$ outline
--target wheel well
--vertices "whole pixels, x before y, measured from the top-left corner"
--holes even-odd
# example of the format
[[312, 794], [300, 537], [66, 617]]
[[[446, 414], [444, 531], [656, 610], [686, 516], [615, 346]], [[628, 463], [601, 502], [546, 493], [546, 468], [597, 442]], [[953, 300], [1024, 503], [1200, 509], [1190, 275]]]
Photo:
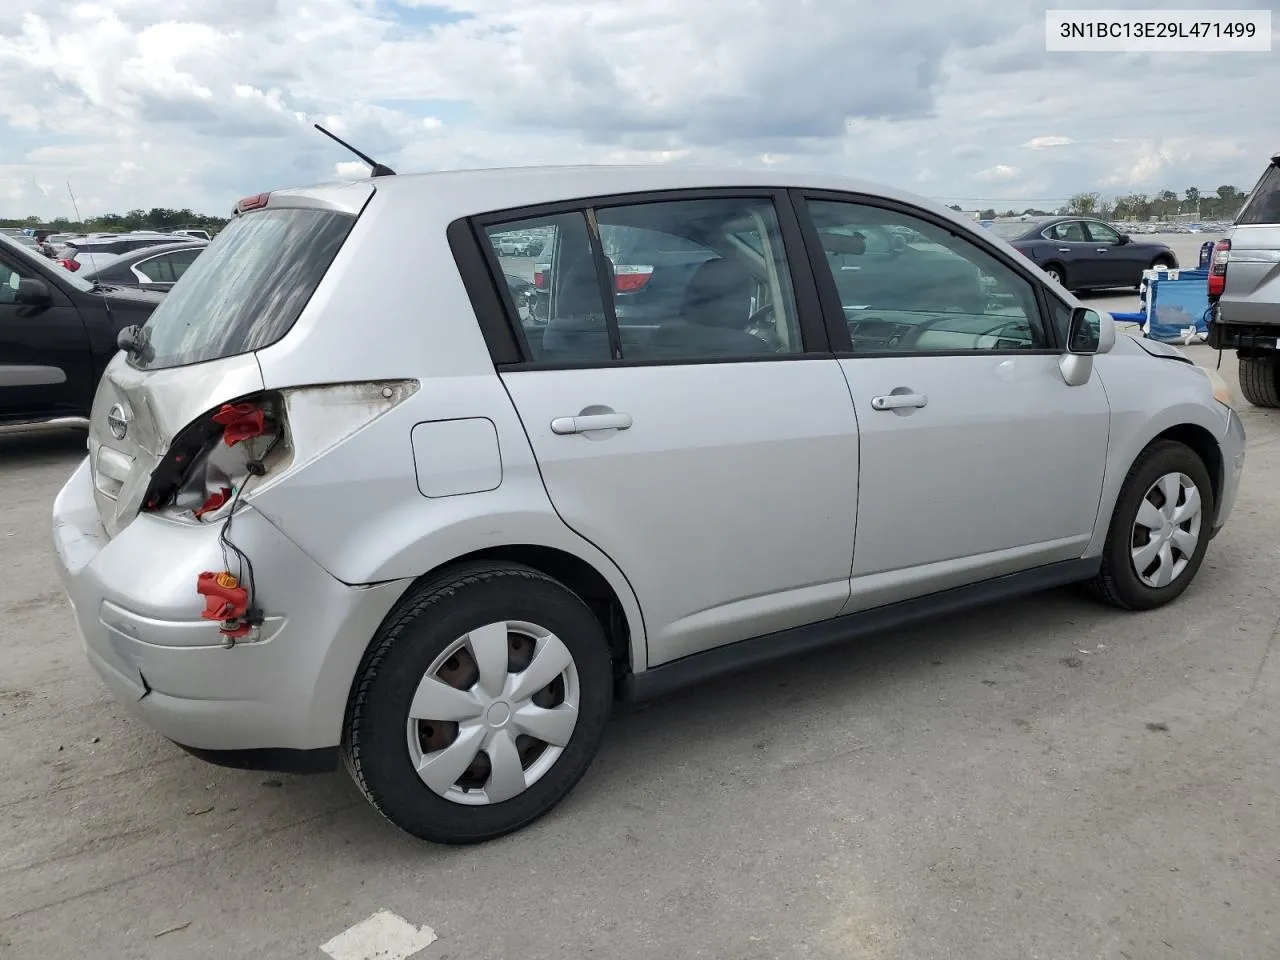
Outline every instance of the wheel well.
[[531, 567], [559, 581], [579, 596], [597, 617], [608, 638], [616, 677], [631, 670], [630, 633], [625, 613], [618, 596], [606, 579], [591, 564], [569, 553], [551, 547], [523, 544], [487, 548], [458, 557], [425, 575], [432, 578], [444, 570], [460, 564], [482, 560], [518, 563]]
[[1205, 465], [1210, 477], [1215, 506], [1220, 500], [1223, 483], [1223, 463], [1220, 448], [1214, 436], [1205, 428], [1192, 424], [1182, 424], [1166, 430], [1153, 439], [1152, 443], [1162, 440], [1170, 440], [1182, 443], [1198, 455]]
[[1159, 254], [1153, 258], [1152, 263], [1153, 266], [1157, 264], [1165, 264], [1172, 267], [1175, 262], [1172, 256], [1168, 254]]

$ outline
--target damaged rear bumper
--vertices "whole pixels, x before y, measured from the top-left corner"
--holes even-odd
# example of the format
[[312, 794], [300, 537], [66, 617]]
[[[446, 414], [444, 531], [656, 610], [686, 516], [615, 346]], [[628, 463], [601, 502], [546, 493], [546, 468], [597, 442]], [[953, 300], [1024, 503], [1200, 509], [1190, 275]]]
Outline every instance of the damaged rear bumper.
[[229, 537], [251, 560], [258, 602], [266, 617], [254, 634], [228, 647], [216, 623], [199, 617], [204, 604], [195, 587], [200, 572], [226, 569], [220, 522], [204, 525], [142, 514], [111, 539], [100, 524], [87, 459], [58, 494], [53, 510], [53, 538], [57, 569], [71, 602], [87, 659], [116, 697], [161, 734], [194, 751], [310, 751], [338, 745], [351, 681], [370, 639], [409, 581], [352, 587], [333, 578], [248, 504], [236, 511]]

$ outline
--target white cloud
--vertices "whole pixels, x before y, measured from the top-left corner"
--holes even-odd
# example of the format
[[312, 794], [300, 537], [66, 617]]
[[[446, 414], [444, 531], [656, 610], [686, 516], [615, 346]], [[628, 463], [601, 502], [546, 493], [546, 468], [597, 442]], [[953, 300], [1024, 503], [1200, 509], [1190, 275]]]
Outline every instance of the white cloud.
[[[642, 6], [623, 0], [118, 0], [2, 0], [0, 21], [0, 216], [69, 214], [64, 188], [43, 192], [39, 185], [73, 183], [83, 212], [167, 206], [224, 212], [237, 197], [277, 187], [365, 173], [366, 167], [310, 128], [317, 121], [397, 171], [554, 162], [695, 162], [829, 170], [924, 190], [934, 196], [994, 192], [990, 199], [1064, 197], [1084, 189], [1146, 190], [1248, 186], [1276, 147], [1245, 89], [1265, 89], [1280, 81], [1280, 61], [1269, 55], [1177, 55], [1045, 54], [1042, 3], [1029, 0], [941, 0], [886, 9], [879, 0], [651, 0]], [[1109, 0], [1110, 6], [1143, 6], [1138, 0]]]
[[976, 173], [972, 178], [977, 181], [991, 183], [1016, 181], [1022, 173], [1018, 167], [1002, 164], [997, 164]]
[[1035, 150], [1047, 149], [1072, 145], [1076, 142], [1069, 137], [1048, 135], [1034, 137], [1025, 143], [1024, 147]]

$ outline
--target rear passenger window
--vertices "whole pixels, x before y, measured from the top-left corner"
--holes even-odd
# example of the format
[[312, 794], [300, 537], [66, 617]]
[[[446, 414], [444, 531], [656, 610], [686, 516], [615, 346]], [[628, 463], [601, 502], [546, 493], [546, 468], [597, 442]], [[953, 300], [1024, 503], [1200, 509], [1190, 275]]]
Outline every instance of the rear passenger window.
[[578, 363], [607, 362], [613, 357], [601, 287], [591, 248], [585, 213], [576, 212], [491, 226], [486, 230], [488, 241], [504, 275], [504, 280], [514, 302], [531, 361], [547, 363]]
[[596, 211], [601, 241], [614, 274], [610, 284], [624, 359], [685, 361], [757, 358], [803, 351], [790, 275], [776, 213], [770, 199], [696, 199], [601, 208]]
[[606, 362], [615, 357], [622, 360], [686, 362], [761, 358], [803, 352], [794, 294], [777, 215], [771, 200], [762, 198], [668, 200], [594, 209], [605, 266], [602, 275], [592, 254], [585, 211], [488, 226], [487, 239], [510, 291], [533, 361], [548, 363]]
[[1264, 174], [1241, 210], [1235, 222], [1238, 225], [1271, 225], [1280, 224], [1280, 167], [1273, 163]]

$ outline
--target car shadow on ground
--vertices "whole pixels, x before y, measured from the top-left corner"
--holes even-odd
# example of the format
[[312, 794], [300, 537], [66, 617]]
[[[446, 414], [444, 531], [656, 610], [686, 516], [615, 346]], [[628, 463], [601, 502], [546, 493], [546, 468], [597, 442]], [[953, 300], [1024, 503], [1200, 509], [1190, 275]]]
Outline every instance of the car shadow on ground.
[[[599, 829], [599, 819], [620, 803], [638, 809], [650, 802], [656, 785], [687, 780], [689, 765], [707, 765], [709, 752], [731, 766], [740, 757], [768, 749], [777, 727], [814, 731], [812, 738], [790, 744], [804, 752], [821, 751], [832, 720], [855, 724], [868, 720], [867, 737], [875, 737], [875, 711], [889, 698], [955, 699], [957, 690], [971, 690], [976, 703], [990, 700], [996, 687], [1006, 696], [1021, 683], [1041, 689], [1045, 673], [1078, 671], [1081, 636], [1096, 636], [1101, 629], [1110, 641], [1109, 623], [1117, 614], [1084, 598], [1077, 588], [1062, 588], [1001, 605], [931, 621], [734, 674], [700, 687], [637, 706], [618, 706], [599, 755], [581, 784], [553, 812], [523, 831], [483, 845], [484, 849], [508, 849], [535, 831], [573, 832], [573, 824], [586, 817], [589, 829]], [[474, 854], [465, 849], [416, 843], [377, 815], [343, 772], [305, 776], [277, 776], [228, 770], [251, 794], [261, 780], [282, 783], [298, 802], [296, 817], [327, 838], [315, 844], [317, 855], [335, 843], [362, 848], [371, 857], [411, 869], [446, 866]], [[706, 777], [726, 779], [712, 760]], [[1065, 689], [1060, 707], [1068, 710], [1074, 694]], [[335, 801], [345, 796], [351, 800], [335, 810]], [[1024, 708], [1007, 704], [1004, 709], [1016, 712]]]

